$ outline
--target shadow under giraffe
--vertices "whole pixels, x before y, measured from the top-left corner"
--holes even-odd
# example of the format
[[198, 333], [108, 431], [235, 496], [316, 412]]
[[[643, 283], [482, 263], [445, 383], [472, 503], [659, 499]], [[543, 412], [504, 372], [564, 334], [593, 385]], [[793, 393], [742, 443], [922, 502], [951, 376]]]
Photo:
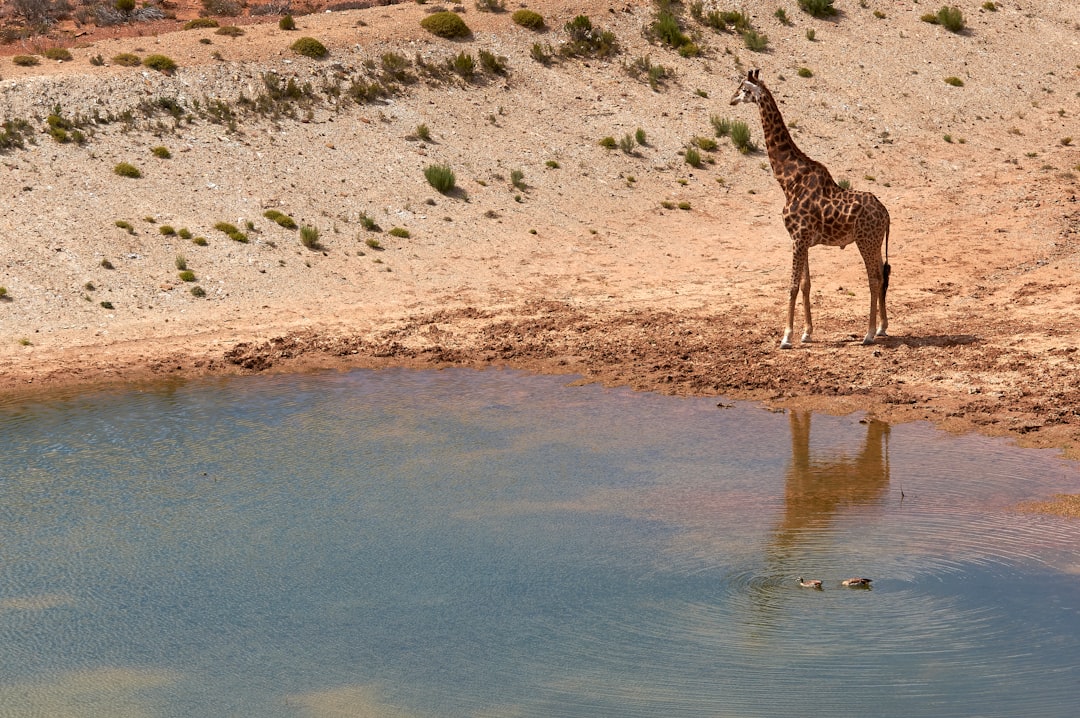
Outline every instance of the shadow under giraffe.
[[[868, 329], [862, 344], [873, 344], [876, 336], [886, 336], [888, 325], [885, 298], [889, 282], [888, 243], [890, 219], [887, 209], [872, 193], [841, 188], [823, 164], [810, 158], [795, 145], [772, 94], [760, 79], [760, 70], [748, 71], [729, 104], [752, 103], [759, 107], [766, 147], [772, 170], [786, 197], [782, 218], [793, 243], [793, 259], [786, 327], [780, 348], [791, 348], [796, 300], [801, 288], [805, 317], [802, 342], [811, 342], [812, 328], [808, 248], [817, 245], [844, 247], [853, 242], [858, 247], [866, 268], [870, 291], [870, 305]], [[885, 245], [885, 259], [880, 255], [883, 241]]]

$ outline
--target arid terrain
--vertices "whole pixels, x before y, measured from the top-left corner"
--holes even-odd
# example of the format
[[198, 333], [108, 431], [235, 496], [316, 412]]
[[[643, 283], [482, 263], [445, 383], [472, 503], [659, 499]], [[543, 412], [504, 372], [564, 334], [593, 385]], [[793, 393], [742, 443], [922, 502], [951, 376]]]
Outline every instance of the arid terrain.
[[[276, 16], [217, 19], [243, 27], [238, 37], [182, 27], [198, 8], [169, 4], [174, 19], [107, 29], [58, 24], [51, 38], [39, 36], [0, 47], [0, 120], [27, 122], [23, 145], [0, 149], [0, 390], [11, 397], [80, 385], [206, 374], [378, 366], [508, 366], [667, 393], [753, 399], [826, 411], [864, 410], [888, 421], [929, 420], [950, 430], [1005, 435], [1080, 459], [1080, 5], [1070, 0], [1034, 0], [962, 7], [967, 30], [958, 34], [921, 20], [929, 4], [837, 0], [838, 16], [816, 20], [792, 2], [748, 3], [753, 26], [769, 40], [764, 52], [751, 52], [737, 33], [713, 31], [683, 8], [682, 23], [702, 52], [687, 58], [649, 35], [657, 8], [649, 3], [544, 0], [527, 5], [545, 18], [546, 31], [522, 29], [505, 13], [458, 7], [473, 34], [465, 40], [442, 40], [419, 26], [433, 6], [410, 3], [296, 16], [297, 30], [279, 30]], [[784, 197], [769, 167], [756, 108], [727, 102], [749, 68], [760, 68], [801, 148], [855, 188], [873, 191], [891, 211], [889, 337], [861, 347], [869, 301], [865, 272], [856, 249], [815, 248], [810, 251], [815, 342], [779, 349], [791, 262], [790, 241], [780, 218]], [[615, 36], [620, 51], [609, 57], [559, 57], [567, 22], [581, 13]], [[744, 154], [714, 132], [710, 117], [746, 121], [759, 150]], [[179, 66], [172, 74], [114, 63], [119, 54], [165, 54]], [[320, 232], [311, 248], [263, 214], [270, 208]], [[19, 66], [11, 58], [62, 44], [74, 59]], [[424, 177], [433, 163], [453, 168], [457, 190], [441, 194]], [[316, 61], [289, 50], [302, 35], [321, 40], [330, 56]], [[468, 81], [446, 67], [461, 52], [477, 57], [476, 75]], [[480, 50], [502, 59], [504, 74], [480, 67]], [[402, 76], [388, 81], [388, 53], [406, 61]], [[68, 142], [57, 141], [48, 115], [67, 120]], [[700, 136], [718, 143], [698, 142], [701, 166], [687, 164], [685, 153]], [[362, 93], [381, 77], [395, 88], [383, 96]], [[248, 237], [238, 243], [214, 226], [231, 222]], [[139, 168], [141, 178], [120, 177], [113, 170], [122, 161]], [[642, 67], [664, 68], [653, 88]], [[180, 279], [178, 263], [194, 273], [194, 282]]]

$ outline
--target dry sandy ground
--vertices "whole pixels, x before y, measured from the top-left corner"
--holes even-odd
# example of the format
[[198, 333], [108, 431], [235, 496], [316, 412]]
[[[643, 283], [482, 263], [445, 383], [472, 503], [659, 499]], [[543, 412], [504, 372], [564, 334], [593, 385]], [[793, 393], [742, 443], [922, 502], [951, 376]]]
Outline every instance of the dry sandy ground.
[[[919, 20], [926, 4], [838, 0], [839, 18], [816, 21], [790, 1], [754, 6], [753, 24], [770, 38], [768, 53], [749, 52], [737, 35], [716, 33], [686, 18], [705, 53], [689, 59], [645, 38], [652, 5], [547, 0], [532, 4], [552, 29], [538, 34], [515, 26], [508, 14], [461, 9], [474, 34], [470, 41], [442, 41], [418, 27], [430, 7], [413, 3], [302, 16], [294, 33], [261, 23], [232, 39], [207, 30], [177, 31], [177, 21], [127, 29], [128, 38], [67, 37], [75, 60], [23, 68], [0, 56], [0, 119], [25, 118], [35, 127], [36, 143], [0, 153], [0, 338], [0, 391], [13, 396], [87, 384], [228, 372], [295, 371], [314, 367], [492, 365], [581, 375], [590, 380], [670, 393], [749, 398], [828, 411], [866, 410], [889, 421], [926, 419], [953, 430], [1004, 434], [1080, 458], [1080, 201], [1080, 6], [1070, 0], [1002, 1], [995, 12], [964, 7], [968, 31], [958, 35]], [[762, 146], [756, 108], [727, 106], [740, 74], [760, 66], [801, 148], [854, 186], [874, 192], [892, 212], [890, 337], [861, 347], [869, 299], [857, 250], [811, 250], [815, 343], [779, 350], [791, 245], [779, 217], [784, 200], [763, 152], [742, 155], [724, 138], [697, 170], [680, 155], [696, 136], [713, 136], [710, 115], [745, 120]], [[390, 51], [432, 63], [484, 49], [506, 58], [508, 75], [410, 85], [389, 101], [359, 105], [330, 98], [326, 87], [346, 87]], [[243, 115], [234, 129], [201, 115], [215, 98], [230, 103], [265, 92], [264, 72], [310, 84], [317, 99], [290, 119]], [[617, 35], [622, 52], [610, 59], [571, 59], [543, 66], [529, 55], [534, 42], [559, 48], [565, 23], [580, 12]], [[90, 125], [85, 145], [55, 143], [45, 132], [45, 116], [57, 106], [66, 117], [134, 113], [132, 121]], [[165, 53], [181, 66], [174, 75], [89, 62], [121, 53]], [[320, 248], [306, 249], [296, 234], [262, 217], [272, 207], [320, 230]], [[452, 166], [461, 192], [445, 197], [427, 185], [423, 170], [433, 162]], [[673, 75], [655, 91], [624, 68], [646, 55]], [[300, 35], [317, 37], [332, 50], [327, 60], [307, 61], [287, 48]], [[600, 147], [601, 137], [622, 138], [640, 128], [648, 141], [630, 154]], [[169, 97], [187, 113], [179, 126], [164, 112], [149, 116], [137, 107]], [[219, 221], [255, 226], [244, 245], [212, 227]], [[181, 254], [207, 296], [194, 298], [175, 267]], [[208, 238], [207, 247], [160, 231], [163, 224]], [[123, 179], [112, 172], [121, 160], [139, 166], [142, 179]], [[365, 230], [362, 215], [374, 219], [383, 232]], [[154, 157], [154, 146], [169, 147], [171, 160]], [[785, 6], [790, 26], [773, 15]]]

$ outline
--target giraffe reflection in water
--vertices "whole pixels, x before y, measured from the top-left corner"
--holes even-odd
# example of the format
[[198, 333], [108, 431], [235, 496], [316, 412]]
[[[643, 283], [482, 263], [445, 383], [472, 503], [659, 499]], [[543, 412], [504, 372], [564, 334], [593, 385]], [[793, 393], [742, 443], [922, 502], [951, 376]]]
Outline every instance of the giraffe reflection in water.
[[837, 513], [846, 508], [879, 504], [886, 494], [889, 483], [888, 441], [890, 428], [887, 423], [871, 419], [865, 421], [866, 433], [859, 451], [853, 455], [840, 451], [814, 452], [811, 448], [811, 413], [791, 411], [789, 415], [792, 446], [792, 460], [785, 474], [785, 509], [773, 542], [778, 546], [793, 545], [797, 540], [797, 534], [805, 530], [827, 527]]

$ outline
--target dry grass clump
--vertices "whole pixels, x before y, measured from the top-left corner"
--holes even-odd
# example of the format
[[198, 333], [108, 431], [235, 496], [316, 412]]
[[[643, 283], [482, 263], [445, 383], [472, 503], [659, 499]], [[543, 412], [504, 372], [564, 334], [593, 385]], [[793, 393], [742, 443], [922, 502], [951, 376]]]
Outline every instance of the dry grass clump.
[[328, 49], [317, 39], [310, 37], [301, 37], [294, 42], [290, 47], [295, 53], [314, 59], [321, 59], [326, 57], [329, 53]]
[[514, 23], [525, 28], [536, 31], [541, 31], [546, 29], [544, 18], [537, 12], [527, 9], [519, 9], [513, 13], [511, 17]]

